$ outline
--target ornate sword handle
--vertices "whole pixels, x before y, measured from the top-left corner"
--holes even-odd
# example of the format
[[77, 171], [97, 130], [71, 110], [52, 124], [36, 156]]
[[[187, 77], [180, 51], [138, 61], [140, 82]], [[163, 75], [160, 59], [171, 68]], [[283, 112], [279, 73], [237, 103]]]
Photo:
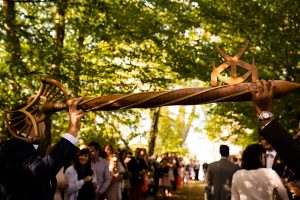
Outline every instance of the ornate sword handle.
[[[39, 130], [38, 124], [44, 120], [46, 115], [49, 110], [48, 107], [54, 107], [61, 108], [62, 105], [65, 108], [66, 103], [69, 98], [67, 91], [61, 83], [51, 78], [47, 77], [42, 77], [42, 84], [37, 94], [30, 97], [27, 104], [22, 105], [17, 108], [13, 110], [7, 111], [4, 114], [5, 123], [8, 130], [12, 135], [13, 137], [18, 138], [24, 140], [28, 142], [38, 142], [42, 138], [44, 138], [43, 132]], [[31, 137], [28, 137], [33, 130], [35, 134], [31, 134]]]

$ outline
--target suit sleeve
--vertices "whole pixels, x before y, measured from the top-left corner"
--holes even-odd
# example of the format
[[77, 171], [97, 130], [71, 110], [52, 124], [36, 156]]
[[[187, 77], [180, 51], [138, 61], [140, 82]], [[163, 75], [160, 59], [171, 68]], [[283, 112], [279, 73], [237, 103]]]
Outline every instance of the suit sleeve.
[[207, 171], [206, 180], [205, 191], [207, 195], [207, 198], [210, 199], [211, 199], [211, 195], [212, 181], [212, 175], [211, 168], [212, 167], [208, 166]]
[[23, 166], [26, 172], [34, 176], [41, 177], [45, 177], [50, 178], [56, 175], [60, 169], [67, 160], [73, 160], [74, 157], [77, 151], [77, 147], [70, 142], [64, 138], [62, 138], [55, 146], [51, 152], [47, 155], [43, 157], [38, 156], [33, 159], [31, 159], [27, 160]]
[[291, 135], [275, 120], [274, 120], [268, 124], [262, 131], [261, 134], [272, 146], [275, 149], [279, 156], [294, 173], [298, 176], [300, 176], [300, 166], [298, 161], [300, 160], [300, 144], [293, 140], [292, 135]]
[[104, 168], [104, 172], [103, 177], [104, 175], [104, 180], [105, 180], [102, 186], [99, 190], [99, 193], [102, 194], [106, 192], [111, 183], [112, 179], [112, 178], [111, 174], [109, 170], [109, 166], [107, 162], [104, 162], [105, 166]]

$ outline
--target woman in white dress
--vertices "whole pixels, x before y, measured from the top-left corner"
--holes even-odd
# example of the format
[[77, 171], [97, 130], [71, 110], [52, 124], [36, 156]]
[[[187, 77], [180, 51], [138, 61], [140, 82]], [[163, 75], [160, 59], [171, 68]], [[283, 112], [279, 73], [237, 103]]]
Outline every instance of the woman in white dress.
[[270, 200], [273, 198], [274, 190], [277, 190], [278, 195], [280, 196], [282, 200], [289, 200], [286, 190], [279, 176], [273, 169], [269, 168], [265, 168], [264, 150], [262, 146], [258, 144], [251, 144], [244, 150], [242, 158], [241, 170], [237, 171], [233, 176], [231, 190], [232, 194], [231, 196], [231, 200]]

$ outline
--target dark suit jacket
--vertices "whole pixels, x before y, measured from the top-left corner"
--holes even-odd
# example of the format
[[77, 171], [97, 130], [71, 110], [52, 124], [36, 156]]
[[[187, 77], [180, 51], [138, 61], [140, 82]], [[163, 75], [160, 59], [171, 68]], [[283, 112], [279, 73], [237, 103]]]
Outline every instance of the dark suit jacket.
[[291, 135], [275, 120], [274, 120], [270, 123], [262, 130], [261, 135], [263, 137], [267, 140], [276, 151], [281, 159], [282, 159], [289, 168], [294, 172], [297, 177], [300, 177], [300, 145], [295, 141], [293, 139], [292, 135]]
[[38, 150], [33, 147], [33, 145], [22, 140], [16, 139], [12, 139], [6, 142], [1, 149], [0, 154], [0, 184], [2, 195], [6, 197], [3, 199], [18, 200], [46, 200], [53, 199], [53, 191], [55, 191], [56, 183], [55, 176], [63, 165], [65, 161], [73, 159], [77, 151], [77, 147], [67, 140], [62, 138], [48, 155], [42, 157]]
[[277, 153], [274, 159], [273, 166], [272, 164], [272, 169], [277, 172], [277, 173], [280, 177], [284, 177], [283, 176], [285, 170], [285, 166], [286, 166], [282, 159], [278, 156], [278, 153]]
[[137, 161], [135, 157], [132, 157], [128, 164], [127, 165], [128, 171], [129, 171], [131, 175], [129, 179], [130, 179], [131, 186], [135, 187], [135, 186], [139, 185], [139, 170]]
[[221, 158], [220, 160], [209, 164], [208, 167], [206, 179], [206, 187], [205, 189], [209, 200], [230, 200], [231, 196], [231, 188], [232, 178], [233, 174], [240, 168], [238, 166], [233, 164], [229, 162], [227, 158]]

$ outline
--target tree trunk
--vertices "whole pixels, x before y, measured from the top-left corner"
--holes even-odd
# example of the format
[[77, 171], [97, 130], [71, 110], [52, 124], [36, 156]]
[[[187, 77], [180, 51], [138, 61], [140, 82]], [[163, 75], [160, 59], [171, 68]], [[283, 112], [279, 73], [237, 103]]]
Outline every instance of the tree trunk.
[[25, 66], [23, 66], [23, 64], [21, 60], [21, 50], [20, 41], [18, 36], [18, 32], [19, 32], [15, 23], [15, 5], [14, 1], [6, 0], [4, 0], [3, 3], [4, 28], [4, 29], [6, 33], [6, 41], [5, 46], [6, 50], [11, 56], [8, 62], [7, 63], [9, 67], [11, 73], [15, 76], [19, 74], [23, 74], [24, 75]]
[[[62, 61], [62, 53], [64, 37], [65, 27], [65, 12], [67, 4], [67, 1], [58, 1], [56, 5], [56, 11], [54, 14], [55, 18], [54, 16], [55, 21], [54, 21], [56, 29], [56, 39], [55, 37], [56, 42], [56, 46], [55, 46], [57, 54], [52, 62], [53, 64], [52, 66], [53, 70], [49, 73], [53, 73], [50, 75], [54, 76], [56, 74], [60, 74], [59, 69], [60, 65]], [[52, 119], [51, 120], [52, 115], [50, 113], [46, 115], [45, 122], [45, 140], [41, 142], [41, 148], [42, 152], [46, 153], [47, 148], [51, 145], [52, 139], [51, 135]]]
[[156, 141], [158, 130], [158, 124], [160, 113], [160, 107], [158, 108], [153, 109], [151, 126], [149, 136], [148, 144], [149, 152], [149, 156], [153, 155], [155, 147]]
[[51, 72], [54, 73], [51, 75], [59, 74], [59, 67], [63, 59], [62, 51], [64, 42], [65, 32], [65, 17], [67, 5], [67, 0], [58, 0], [55, 6], [54, 17], [54, 21], [56, 33], [55, 36], [55, 42], [56, 56], [54, 56], [54, 60], [52, 62], [52, 68], [55, 69]]
[[192, 106], [192, 110], [190, 114], [187, 122], [184, 126], [184, 131], [183, 129], [181, 137], [182, 139], [181, 146], [183, 145], [186, 140], [187, 137], [189, 132], [192, 125], [193, 119], [195, 118], [195, 114], [196, 106], [194, 106], [196, 105]]
[[82, 50], [84, 40], [84, 36], [80, 28], [79, 31], [79, 36], [77, 42], [78, 40], [78, 44], [77, 59], [76, 66], [74, 70], [74, 83], [77, 83], [75, 84], [74, 85], [74, 94], [77, 98], [79, 96], [80, 86], [80, 75], [82, 68]]

